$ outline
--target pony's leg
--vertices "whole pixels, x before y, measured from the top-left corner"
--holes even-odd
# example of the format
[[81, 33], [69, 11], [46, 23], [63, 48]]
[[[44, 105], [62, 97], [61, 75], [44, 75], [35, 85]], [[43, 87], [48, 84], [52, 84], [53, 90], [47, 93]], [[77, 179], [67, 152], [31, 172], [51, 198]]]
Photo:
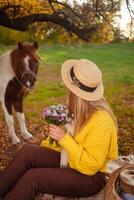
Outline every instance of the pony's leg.
[[24, 113], [16, 112], [17, 118], [20, 126], [21, 132], [26, 139], [29, 139], [33, 137], [31, 134], [30, 132], [29, 134], [29, 130], [28, 132], [25, 122], [25, 117]]
[[10, 102], [9, 101], [7, 105], [4, 100], [3, 102], [2, 100], [2, 105], [3, 111], [5, 115], [5, 119], [8, 126], [9, 131], [9, 135], [11, 138], [13, 144], [20, 143], [20, 141], [18, 137], [16, 135], [14, 128], [14, 121], [12, 113], [12, 103]]
[[[67, 151], [63, 148], [62, 148], [61, 152], [60, 167], [62, 168], [66, 168], [68, 165], [68, 155]], [[74, 122], [70, 122], [70, 123], [65, 124], [65, 127], [68, 133], [70, 133], [71, 136], [74, 136]]]
[[68, 165], [68, 155], [67, 151], [63, 148], [62, 147], [61, 153], [60, 164], [60, 168], [66, 168]]
[[27, 129], [25, 122], [25, 116], [23, 110], [23, 101], [24, 100], [20, 99], [19, 100], [13, 103], [16, 113], [19, 124], [21, 131], [21, 132], [25, 139], [29, 139], [32, 138], [31, 132], [30, 134], [29, 131]]

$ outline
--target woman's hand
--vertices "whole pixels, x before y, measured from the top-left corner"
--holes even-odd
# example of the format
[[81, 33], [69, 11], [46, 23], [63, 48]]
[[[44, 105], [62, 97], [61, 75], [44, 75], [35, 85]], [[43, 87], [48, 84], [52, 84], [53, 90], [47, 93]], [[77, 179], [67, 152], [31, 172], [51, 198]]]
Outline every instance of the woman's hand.
[[64, 129], [55, 125], [51, 124], [49, 124], [48, 129], [48, 135], [52, 138], [57, 141], [61, 140], [65, 135], [65, 133]]

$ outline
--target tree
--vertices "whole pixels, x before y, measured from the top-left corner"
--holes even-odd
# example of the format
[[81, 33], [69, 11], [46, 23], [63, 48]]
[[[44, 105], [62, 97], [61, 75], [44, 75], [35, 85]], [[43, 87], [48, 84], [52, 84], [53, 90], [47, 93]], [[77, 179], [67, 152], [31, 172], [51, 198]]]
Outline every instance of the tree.
[[127, 25], [127, 29], [129, 34], [128, 33], [128, 38], [133, 41], [134, 41], [134, 19], [132, 19], [131, 22], [130, 21]]
[[[120, 7], [122, 0], [108, 0], [110, 1], [102, 0], [87, 0], [87, 2], [82, 5], [78, 5], [75, 0], [73, 5], [70, 5], [67, 0], [62, 1], [54, 0], [20, 0], [22, 1], [16, 0], [0, 0], [0, 25], [13, 29], [21, 31], [26, 31], [29, 29], [29, 25], [36, 22], [50, 22], [63, 27], [71, 34], [74, 33], [80, 38], [86, 41], [89, 41], [101, 23], [104, 21], [111, 25], [108, 19], [109, 14], [111, 15], [116, 14]], [[129, 0], [126, 0], [128, 7], [129, 5]]]

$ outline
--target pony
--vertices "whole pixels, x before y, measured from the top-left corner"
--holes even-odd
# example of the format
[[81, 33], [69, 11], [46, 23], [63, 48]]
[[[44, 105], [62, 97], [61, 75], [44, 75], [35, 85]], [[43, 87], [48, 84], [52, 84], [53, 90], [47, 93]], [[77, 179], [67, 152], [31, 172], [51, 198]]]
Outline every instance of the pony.
[[20, 139], [17, 136], [15, 132], [14, 126], [13, 109], [14, 108], [19, 123], [20, 129], [22, 134], [25, 139], [29, 139], [33, 137], [32, 136], [28, 131], [25, 122], [25, 116], [23, 110], [23, 103], [24, 99], [28, 94], [30, 90], [32, 90], [36, 80], [37, 80], [37, 75], [39, 67], [39, 59], [40, 59], [37, 51], [38, 47], [38, 43], [36, 41], [32, 44], [28, 43], [29, 42], [21, 43], [23, 42], [18, 42], [18, 44], [16, 48], [0, 56], [0, 99], [5, 118], [8, 128], [9, 135], [13, 144], [15, 144], [20, 143]]

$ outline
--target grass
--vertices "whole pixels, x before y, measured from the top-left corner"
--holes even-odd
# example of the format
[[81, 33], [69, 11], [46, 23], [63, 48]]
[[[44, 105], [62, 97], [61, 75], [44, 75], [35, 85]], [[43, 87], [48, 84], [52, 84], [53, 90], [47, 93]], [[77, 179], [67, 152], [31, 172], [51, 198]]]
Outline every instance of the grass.
[[[134, 91], [133, 87], [134, 81], [134, 65], [133, 67], [134, 59], [133, 53], [134, 51], [134, 43], [120, 43], [118, 44], [96, 45], [75, 45], [77, 44], [71, 45], [57, 45], [59, 44], [51, 45], [46, 45], [40, 46], [39, 53], [41, 57], [41, 63], [39, 72], [38, 81], [34, 90], [27, 98], [26, 102], [28, 107], [32, 107], [32, 103], [36, 108], [36, 103], [40, 107], [47, 104], [53, 103], [52, 98], [55, 102], [55, 97], [61, 97], [66, 95], [65, 89], [60, 78], [60, 69], [63, 62], [68, 59], [80, 59], [85, 58], [89, 59], [94, 62], [99, 66], [103, 73], [103, 80], [105, 88], [105, 96], [109, 99], [117, 98], [114, 104], [121, 104], [122, 99], [125, 93], [131, 97]], [[1, 46], [0, 53], [2, 53], [12, 48], [12, 47]], [[127, 91], [124, 91], [126, 87], [127, 85]], [[112, 105], [113, 102], [110, 101]], [[117, 113], [119, 113], [119, 108]]]
[[134, 83], [134, 72], [133, 68], [134, 58], [133, 54], [134, 48], [134, 44], [130, 43], [124, 43], [123, 44], [119, 44], [97, 45], [94, 46], [90, 45], [68, 45], [64, 46], [60, 45], [46, 46], [45, 45], [40, 48], [40, 54], [43, 60], [43, 63], [49, 66], [51, 66], [51, 70], [54, 71], [59, 72], [60, 67], [63, 62], [68, 59], [77, 59], [86, 58], [91, 60], [97, 64], [101, 69], [103, 72], [104, 76], [104, 80], [106, 83], [110, 80], [119, 83]]
[[[134, 58], [133, 54], [134, 50], [134, 43], [122, 43], [118, 44], [96, 45], [89, 45], [85, 44], [81, 45], [60, 45], [56, 44], [52, 45], [46, 45], [40, 46], [39, 53], [42, 58], [38, 78], [38, 80], [33, 92], [26, 98], [25, 105], [26, 112], [27, 118], [31, 120], [36, 123], [41, 123], [41, 114], [44, 106], [56, 103], [65, 103], [66, 97], [66, 90], [61, 80], [60, 75], [60, 69], [63, 62], [68, 59], [80, 59], [85, 58], [89, 59], [94, 62], [99, 66], [103, 73], [103, 80], [105, 88], [105, 95], [113, 109], [118, 119], [119, 124], [120, 146], [119, 148], [122, 153], [128, 150], [128, 145], [130, 144], [129, 150], [133, 148], [134, 145], [130, 142], [132, 133], [134, 132], [134, 126], [133, 128], [134, 120]], [[122, 138], [129, 134], [129, 142], [124, 144], [127, 145], [122, 147], [124, 140]], [[0, 53], [4, 52], [12, 47], [1, 46]]]

